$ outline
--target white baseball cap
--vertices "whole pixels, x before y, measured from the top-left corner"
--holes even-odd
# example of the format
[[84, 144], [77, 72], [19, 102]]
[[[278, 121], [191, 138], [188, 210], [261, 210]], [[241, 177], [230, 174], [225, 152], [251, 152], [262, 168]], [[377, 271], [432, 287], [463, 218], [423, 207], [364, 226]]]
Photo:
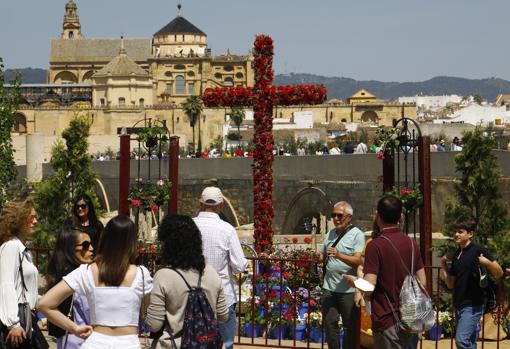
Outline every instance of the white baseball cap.
[[202, 192], [201, 197], [199, 201], [203, 204], [208, 205], [217, 205], [221, 203], [223, 203], [223, 196], [221, 191], [219, 188], [210, 186], [212, 187], [206, 187]]

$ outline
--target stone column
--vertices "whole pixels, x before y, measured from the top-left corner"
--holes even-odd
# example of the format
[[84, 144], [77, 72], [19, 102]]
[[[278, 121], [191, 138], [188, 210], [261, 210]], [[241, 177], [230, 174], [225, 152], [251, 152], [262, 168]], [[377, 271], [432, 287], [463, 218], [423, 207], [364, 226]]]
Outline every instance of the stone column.
[[44, 135], [37, 133], [32, 134], [26, 134], [26, 178], [29, 183], [41, 181], [43, 173], [42, 169], [42, 165], [44, 157]]

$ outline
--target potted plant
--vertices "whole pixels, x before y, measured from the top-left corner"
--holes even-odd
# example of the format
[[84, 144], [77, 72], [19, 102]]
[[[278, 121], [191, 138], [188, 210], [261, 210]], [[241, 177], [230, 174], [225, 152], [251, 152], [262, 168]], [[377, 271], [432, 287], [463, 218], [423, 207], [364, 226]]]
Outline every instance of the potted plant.
[[434, 340], [436, 341], [440, 339], [442, 335], [444, 327], [448, 328], [449, 331], [451, 331], [451, 327], [452, 317], [449, 311], [438, 311], [440, 312], [436, 315], [437, 321], [435, 325], [428, 331], [429, 336], [428, 336], [430, 340]]
[[261, 337], [263, 332], [263, 328], [266, 322], [264, 317], [263, 306], [263, 300], [256, 296], [255, 296], [252, 309], [252, 300], [249, 298], [245, 304], [245, 311], [243, 319], [242, 317], [242, 322], [245, 336], [254, 338]]
[[148, 148], [153, 148], [157, 146], [159, 141], [163, 141], [164, 142], [168, 140], [168, 138], [166, 135], [167, 131], [164, 127], [158, 126], [154, 126], [148, 127], [142, 129], [137, 135], [137, 140], [142, 143]]
[[311, 341], [316, 343], [320, 343], [323, 341], [322, 320], [322, 313], [319, 311], [314, 311], [305, 314], [305, 318], [308, 322], [311, 328], [310, 329], [310, 339]]
[[170, 195], [171, 182], [166, 179], [160, 179], [155, 182], [149, 181], [144, 182], [142, 179], [137, 179], [135, 183], [131, 186], [128, 198], [129, 203], [132, 207], [139, 208], [146, 212], [151, 211], [157, 212], [161, 206], [168, 202]]

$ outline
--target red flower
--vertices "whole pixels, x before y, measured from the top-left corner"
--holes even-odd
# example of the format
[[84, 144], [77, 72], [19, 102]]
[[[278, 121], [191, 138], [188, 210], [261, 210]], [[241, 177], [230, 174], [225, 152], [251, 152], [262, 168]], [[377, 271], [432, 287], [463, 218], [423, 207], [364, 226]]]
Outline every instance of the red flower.
[[292, 237], [292, 242], [295, 244], [299, 243], [297, 242], [299, 241], [297, 237]]
[[304, 243], [307, 243], [308, 244], [312, 242], [312, 239], [309, 237], [305, 237], [304, 239]]
[[149, 247], [149, 251], [152, 252], [156, 251], [155, 250], [155, 247], [152, 243]]
[[405, 187], [400, 191], [400, 195], [402, 196], [406, 196], [409, 195], [411, 191], [410, 188], [406, 187]]
[[291, 274], [287, 271], [288, 272], [284, 272], [284, 277], [285, 279], [289, 279], [290, 275]]
[[311, 307], [313, 307], [317, 304], [316, 303], [314, 299], [310, 299], [309, 302]]
[[153, 212], [157, 212], [159, 210], [159, 206], [155, 204], [154, 203], [151, 207], [151, 209]]
[[139, 207], [140, 205], [140, 204], [139, 200], [135, 199], [131, 199], [131, 205], [134, 207]]
[[381, 151], [377, 153], [377, 158], [381, 160], [384, 160], [385, 156], [383, 152]]

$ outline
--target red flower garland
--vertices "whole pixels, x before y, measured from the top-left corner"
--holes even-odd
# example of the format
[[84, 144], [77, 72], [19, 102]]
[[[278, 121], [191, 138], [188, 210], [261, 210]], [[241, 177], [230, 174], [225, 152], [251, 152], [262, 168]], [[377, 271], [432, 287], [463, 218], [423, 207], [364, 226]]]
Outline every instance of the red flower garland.
[[270, 250], [272, 246], [273, 233], [272, 224], [274, 215], [272, 195], [273, 181], [272, 165], [274, 160], [273, 151], [274, 141], [272, 131], [272, 115], [273, 105], [286, 106], [300, 104], [320, 104], [326, 100], [327, 92], [323, 86], [309, 85], [287, 86], [272, 86], [273, 76], [272, 62], [274, 51], [272, 38], [266, 35], [258, 35], [254, 44], [254, 60], [253, 65], [255, 76], [255, 83], [253, 88], [234, 87], [230, 88], [207, 88], [202, 97], [206, 106], [213, 107], [248, 106], [253, 106], [255, 125], [254, 143], [255, 149], [253, 153], [254, 160], [253, 167], [254, 224], [254, 237], [256, 251], [260, 253]]

